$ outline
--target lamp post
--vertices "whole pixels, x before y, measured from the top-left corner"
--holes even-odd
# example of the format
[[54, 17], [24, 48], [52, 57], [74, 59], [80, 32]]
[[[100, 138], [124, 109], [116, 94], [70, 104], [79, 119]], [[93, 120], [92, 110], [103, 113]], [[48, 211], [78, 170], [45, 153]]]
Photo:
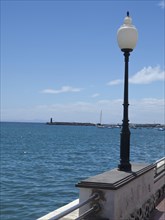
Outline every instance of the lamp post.
[[132, 24], [132, 20], [130, 16], [129, 17], [129, 12], [127, 12], [127, 15], [124, 20], [124, 24], [118, 29], [117, 36], [118, 43], [119, 47], [124, 54], [125, 62], [125, 67], [124, 86], [124, 94], [123, 113], [123, 120], [121, 132], [120, 141], [120, 163], [118, 167], [120, 171], [131, 171], [130, 156], [130, 132], [129, 128], [128, 109], [129, 104], [128, 101], [128, 68], [129, 58], [130, 52], [132, 52], [136, 45], [136, 44], [138, 37], [138, 33], [136, 28]]

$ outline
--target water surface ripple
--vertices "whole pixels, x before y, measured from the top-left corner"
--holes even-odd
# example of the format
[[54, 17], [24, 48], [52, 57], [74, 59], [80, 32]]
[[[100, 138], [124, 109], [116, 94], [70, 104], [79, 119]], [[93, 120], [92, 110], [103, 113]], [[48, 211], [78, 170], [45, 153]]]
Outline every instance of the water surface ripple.
[[[45, 214], [70, 202], [78, 197], [78, 189], [74, 186], [78, 181], [111, 169], [117, 167], [119, 162], [120, 129], [99, 129], [95, 127], [71, 126], [50, 126], [38, 123], [1, 123], [1, 212], [1, 219], [10, 220], [8, 219], [17, 220], [23, 219], [26, 220], [35, 219]], [[131, 162], [139, 162], [152, 163], [164, 156], [164, 132], [153, 129], [131, 129]]]

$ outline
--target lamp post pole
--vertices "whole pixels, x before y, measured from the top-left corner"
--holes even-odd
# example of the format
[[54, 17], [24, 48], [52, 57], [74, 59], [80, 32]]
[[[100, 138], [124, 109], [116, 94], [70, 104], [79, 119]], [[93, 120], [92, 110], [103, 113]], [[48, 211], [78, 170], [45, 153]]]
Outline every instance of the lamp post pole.
[[121, 50], [124, 54], [125, 64], [124, 83], [124, 94], [123, 113], [123, 120], [121, 132], [120, 141], [120, 163], [118, 167], [120, 171], [131, 171], [130, 156], [130, 131], [129, 127], [128, 110], [129, 103], [128, 100], [128, 68], [130, 52], [132, 52], [134, 48], [136, 45], [138, 35], [137, 32], [136, 28], [132, 25], [132, 20], [129, 15], [129, 12], [127, 12], [127, 16], [124, 20], [124, 24], [119, 28], [118, 33], [118, 43]]
[[125, 64], [125, 68], [124, 85], [124, 95], [123, 112], [123, 121], [121, 133], [120, 140], [120, 163], [118, 167], [120, 169], [118, 170], [131, 171], [131, 165], [129, 161], [130, 155], [130, 131], [129, 127], [128, 110], [129, 103], [128, 100], [128, 70], [129, 58], [130, 52], [133, 50], [129, 49], [122, 49], [123, 53], [124, 51]]

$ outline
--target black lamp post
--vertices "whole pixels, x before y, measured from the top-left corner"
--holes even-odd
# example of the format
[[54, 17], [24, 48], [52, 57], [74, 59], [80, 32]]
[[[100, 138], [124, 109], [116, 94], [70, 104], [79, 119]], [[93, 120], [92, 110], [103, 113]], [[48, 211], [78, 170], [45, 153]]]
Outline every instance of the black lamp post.
[[127, 12], [127, 15], [124, 20], [124, 24], [120, 27], [117, 33], [117, 36], [118, 44], [121, 50], [124, 54], [125, 62], [125, 68], [124, 87], [124, 94], [123, 113], [123, 120], [121, 132], [120, 143], [120, 163], [118, 167], [120, 171], [131, 171], [130, 156], [130, 132], [129, 128], [128, 109], [129, 104], [128, 101], [128, 68], [129, 58], [130, 52], [132, 52], [136, 45], [136, 44], [138, 37], [138, 33], [136, 28], [132, 24], [132, 20], [130, 16], [129, 17], [129, 12]]

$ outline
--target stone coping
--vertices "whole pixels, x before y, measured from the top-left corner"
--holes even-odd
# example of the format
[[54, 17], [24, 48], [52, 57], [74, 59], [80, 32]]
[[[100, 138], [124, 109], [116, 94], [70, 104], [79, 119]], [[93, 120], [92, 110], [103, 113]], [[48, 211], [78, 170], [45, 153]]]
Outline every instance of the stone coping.
[[77, 185], [76, 183], [76, 187], [83, 188], [92, 188], [103, 189], [116, 190], [129, 182], [137, 178], [147, 172], [153, 169], [157, 165], [153, 164], [132, 164], [132, 171], [127, 172], [121, 171], [120, 171], [116, 168], [114, 169], [103, 173], [89, 178], [85, 180], [80, 181]]
[[[78, 204], [79, 204], [79, 199], [77, 199], [64, 206], [60, 207], [60, 208], [53, 211], [37, 219], [38, 220], [51, 220], [55, 219], [56, 216], [61, 213], [69, 209]], [[72, 220], [76, 219], [79, 215], [79, 209], [76, 210], [65, 216], [59, 219], [64, 220]]]

